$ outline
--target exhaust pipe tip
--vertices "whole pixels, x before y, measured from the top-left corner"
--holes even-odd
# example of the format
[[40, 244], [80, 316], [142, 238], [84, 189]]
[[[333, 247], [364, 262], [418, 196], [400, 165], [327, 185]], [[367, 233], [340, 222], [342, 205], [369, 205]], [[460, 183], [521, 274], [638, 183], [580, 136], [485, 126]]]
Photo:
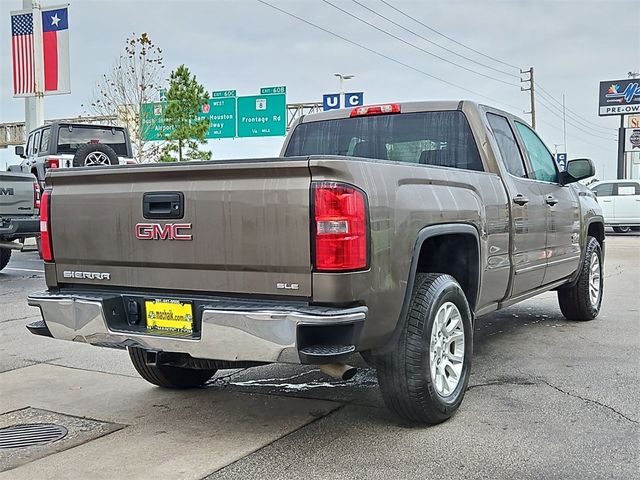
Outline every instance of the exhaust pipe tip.
[[333, 378], [338, 380], [347, 381], [351, 379], [355, 376], [357, 372], [357, 368], [349, 365], [335, 363], [337, 364], [329, 364], [319, 365], [320, 370], [325, 374]]

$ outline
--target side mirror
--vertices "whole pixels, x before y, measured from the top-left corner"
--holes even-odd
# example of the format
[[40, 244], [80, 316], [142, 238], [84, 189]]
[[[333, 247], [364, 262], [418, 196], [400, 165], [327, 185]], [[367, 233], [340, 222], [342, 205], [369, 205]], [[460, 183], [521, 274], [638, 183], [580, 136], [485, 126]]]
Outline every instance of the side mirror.
[[568, 161], [564, 172], [561, 172], [561, 183], [564, 185], [576, 182], [576, 181], [595, 176], [595, 167], [591, 159], [585, 158], [581, 158], [579, 159], [572, 159]]
[[22, 158], [26, 158], [24, 148], [24, 146], [20, 145], [19, 146], [15, 146], [15, 154], [20, 157]]

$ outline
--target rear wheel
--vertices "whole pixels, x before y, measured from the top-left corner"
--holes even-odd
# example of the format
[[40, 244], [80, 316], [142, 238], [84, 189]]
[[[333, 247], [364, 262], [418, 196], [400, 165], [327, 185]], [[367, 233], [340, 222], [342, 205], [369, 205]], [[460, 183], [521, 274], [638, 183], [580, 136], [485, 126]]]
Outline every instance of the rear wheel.
[[628, 233], [631, 231], [631, 227], [627, 226], [617, 226], [613, 227], [614, 232], [617, 233], [621, 234], [624, 233]]
[[601, 306], [604, 283], [604, 278], [602, 266], [602, 254], [600, 246], [597, 240], [593, 237], [587, 237], [587, 246], [583, 262], [580, 268], [580, 274], [577, 283], [570, 287], [558, 289], [557, 293], [560, 308], [564, 316], [569, 320], [579, 320], [586, 321], [594, 319], [598, 314]]
[[162, 387], [176, 389], [185, 389], [199, 387], [203, 385], [216, 373], [217, 369], [197, 369], [177, 367], [162, 365], [148, 365], [146, 362], [144, 349], [132, 347], [128, 349], [130, 357], [134, 367], [141, 376], [147, 381], [155, 385]]
[[9, 262], [12, 252], [12, 250], [7, 248], [0, 248], [0, 270], [3, 270]]
[[472, 316], [464, 293], [455, 279], [447, 274], [417, 274], [410, 304], [398, 342], [390, 352], [375, 357], [380, 387], [386, 405], [399, 416], [416, 423], [436, 424], [445, 421], [454, 413], [462, 402], [469, 378], [472, 354]]

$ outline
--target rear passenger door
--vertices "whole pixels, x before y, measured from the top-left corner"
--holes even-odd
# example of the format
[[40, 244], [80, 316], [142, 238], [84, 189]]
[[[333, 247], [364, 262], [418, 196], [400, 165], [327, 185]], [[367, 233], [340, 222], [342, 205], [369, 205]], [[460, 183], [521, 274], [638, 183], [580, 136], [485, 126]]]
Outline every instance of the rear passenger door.
[[487, 118], [497, 144], [503, 167], [505, 171], [502, 176], [507, 188], [510, 201], [511, 221], [511, 256], [513, 275], [510, 298], [538, 288], [543, 282], [546, 265], [546, 207], [538, 182], [528, 179], [523, 156], [516, 139], [512, 126], [507, 118], [495, 113], [487, 113]]
[[516, 121], [515, 124], [528, 158], [532, 174], [541, 191], [546, 212], [546, 253], [547, 264], [543, 283], [548, 284], [572, 275], [577, 270], [580, 260], [581, 253], [580, 244], [580, 212], [578, 196], [573, 186], [569, 185], [564, 186], [559, 183], [559, 174], [556, 162], [544, 143], [531, 128], [523, 123]]
[[621, 182], [616, 184], [617, 192], [614, 191], [614, 208], [615, 218], [617, 222], [624, 226], [640, 225], [640, 183], [632, 182]]

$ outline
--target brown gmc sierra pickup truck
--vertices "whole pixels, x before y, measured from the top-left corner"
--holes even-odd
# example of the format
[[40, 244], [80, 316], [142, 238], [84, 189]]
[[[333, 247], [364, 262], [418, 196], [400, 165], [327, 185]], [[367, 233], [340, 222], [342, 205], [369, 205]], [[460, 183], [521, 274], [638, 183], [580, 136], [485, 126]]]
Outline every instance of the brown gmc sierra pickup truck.
[[465, 100], [377, 105], [304, 116], [292, 127], [279, 158], [57, 170], [48, 175], [42, 201], [42, 247], [48, 291], [29, 296], [29, 303], [40, 308], [44, 320], [27, 326], [35, 334], [127, 350], [137, 371], [149, 382], [163, 387], [184, 388], [201, 386], [220, 369], [276, 362], [340, 366], [358, 351], [376, 369], [382, 394], [389, 408], [404, 418], [421, 423], [437, 423], [449, 418], [461, 403], [470, 375], [474, 319], [549, 290], [556, 290], [561, 311], [570, 320], [591, 320], [599, 313], [603, 289], [604, 223], [595, 195], [575, 181], [595, 174], [590, 159], [572, 159], [562, 173], [541, 139], [524, 121], [504, 112]]

